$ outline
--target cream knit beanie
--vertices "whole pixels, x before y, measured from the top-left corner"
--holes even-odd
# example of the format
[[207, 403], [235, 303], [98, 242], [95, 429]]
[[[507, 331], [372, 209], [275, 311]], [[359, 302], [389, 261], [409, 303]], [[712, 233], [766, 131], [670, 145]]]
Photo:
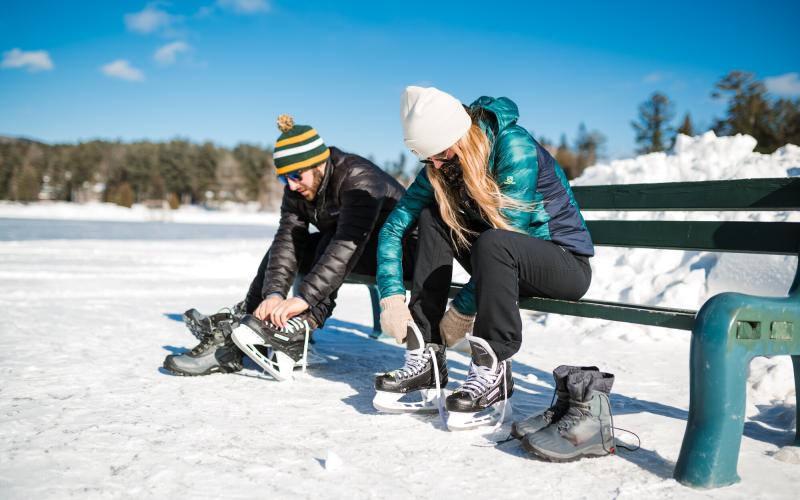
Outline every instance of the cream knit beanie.
[[401, 96], [401, 116], [404, 132], [404, 140], [407, 147], [420, 159], [424, 159], [440, 153], [453, 145], [466, 134], [471, 125], [471, 120], [460, 101], [452, 96], [434, 87], [428, 87], [408, 86]]

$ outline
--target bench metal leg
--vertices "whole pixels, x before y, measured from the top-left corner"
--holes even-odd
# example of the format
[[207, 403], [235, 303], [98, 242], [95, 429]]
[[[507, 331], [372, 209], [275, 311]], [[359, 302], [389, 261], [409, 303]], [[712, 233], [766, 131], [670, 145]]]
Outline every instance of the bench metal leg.
[[796, 393], [796, 413], [797, 415], [796, 422], [798, 422], [795, 439], [793, 443], [796, 446], [800, 446], [800, 355], [791, 355], [792, 359]]
[[692, 336], [690, 358], [690, 411], [681, 451], [674, 473], [675, 479], [686, 485], [703, 488], [714, 488], [738, 482], [737, 465], [743, 429], [745, 412], [747, 367], [751, 358], [747, 352], [731, 345], [728, 338], [734, 316], [724, 300], [715, 302], [713, 298], [698, 314], [698, 319]]
[[372, 308], [373, 320], [373, 331], [370, 335], [371, 338], [379, 338], [383, 332], [380, 323], [380, 312], [379, 293], [376, 285], [367, 285], [369, 290]]

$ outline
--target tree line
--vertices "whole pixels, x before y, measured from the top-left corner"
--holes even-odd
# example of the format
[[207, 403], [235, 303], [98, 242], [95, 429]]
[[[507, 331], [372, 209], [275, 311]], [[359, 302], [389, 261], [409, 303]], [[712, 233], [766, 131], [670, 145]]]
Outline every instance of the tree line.
[[164, 200], [174, 209], [181, 204], [258, 201], [264, 206], [276, 206], [283, 188], [275, 178], [271, 149], [251, 144], [240, 144], [232, 148], [219, 147], [210, 142], [199, 144], [179, 139], [159, 143], [147, 141], [128, 143], [97, 140], [73, 144], [58, 144], [50, 145], [28, 140], [0, 138], [0, 199], [31, 201], [42, 198], [66, 201], [85, 201], [96, 199], [130, 207], [134, 203], [143, 202], [157, 205]]
[[[713, 98], [727, 101], [725, 117], [715, 119], [711, 129], [719, 136], [746, 134], [754, 137], [757, 141], [756, 151], [762, 153], [771, 153], [788, 143], [800, 145], [800, 98], [774, 98], [769, 95], [765, 84], [757, 79], [751, 72], [733, 71], [718, 81], [711, 94]], [[675, 104], [663, 92], [654, 92], [649, 99], [640, 105], [638, 119], [631, 122], [638, 146], [637, 153], [643, 154], [668, 150], [673, 146], [677, 134], [693, 136], [696, 132], [689, 112], [685, 114], [678, 127], [674, 128]]]
[[[259, 201], [263, 207], [275, 208], [279, 205], [282, 188], [275, 178], [271, 147], [243, 143], [229, 149], [209, 142], [199, 144], [180, 139], [163, 142], [140, 141], [131, 143], [97, 140], [73, 144], [48, 144], [27, 140], [0, 137], [0, 199], [23, 201], [46, 199], [69, 201], [102, 200], [129, 207], [134, 203], [176, 206], [190, 203], [212, 205], [227, 201]], [[774, 98], [769, 95], [765, 85], [749, 73], [734, 70], [715, 84], [712, 97], [728, 100], [725, 115], [715, 120], [711, 128], [719, 135], [749, 134], [758, 140], [757, 152], [770, 153], [787, 143], [800, 144], [800, 99]], [[640, 154], [671, 149], [678, 133], [692, 136], [697, 132], [687, 111], [678, 127], [674, 127], [675, 105], [664, 93], [657, 92], [639, 106], [638, 119], [631, 122]], [[543, 137], [536, 137], [555, 157], [570, 179], [578, 177], [584, 169], [604, 157], [606, 136], [581, 124], [572, 143], [563, 133], [557, 145]], [[406, 185], [410, 182], [416, 169], [402, 152], [396, 160], [385, 162], [381, 167]]]

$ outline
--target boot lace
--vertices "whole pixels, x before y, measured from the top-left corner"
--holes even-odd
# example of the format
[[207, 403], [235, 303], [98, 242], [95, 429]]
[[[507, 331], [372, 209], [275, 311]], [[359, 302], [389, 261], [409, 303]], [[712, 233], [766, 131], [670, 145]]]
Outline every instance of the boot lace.
[[569, 409], [556, 424], [559, 430], [566, 430], [577, 424], [591, 414], [587, 406], [585, 409], [582, 404], [571, 400]]
[[200, 343], [193, 348], [190, 352], [193, 355], [201, 354], [211, 348], [215, 344], [217, 340], [213, 333], [202, 338]]

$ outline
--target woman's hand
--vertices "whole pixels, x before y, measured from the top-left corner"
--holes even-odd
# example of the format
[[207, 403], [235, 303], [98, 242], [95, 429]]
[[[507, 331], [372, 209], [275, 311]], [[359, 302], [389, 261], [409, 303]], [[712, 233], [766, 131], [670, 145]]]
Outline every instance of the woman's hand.
[[410, 312], [405, 303], [405, 295], [394, 295], [385, 298], [380, 301], [381, 308], [380, 321], [381, 327], [384, 333], [393, 336], [398, 344], [402, 344], [406, 340], [408, 326], [408, 322], [413, 320]]
[[461, 313], [451, 306], [445, 313], [439, 325], [440, 333], [447, 346], [452, 347], [466, 336], [470, 332], [472, 331], [475, 319], [475, 315], [467, 315]]
[[298, 297], [292, 297], [281, 302], [278, 306], [274, 308], [269, 316], [270, 322], [282, 328], [284, 327], [289, 319], [309, 309], [309, 304], [304, 300]]

